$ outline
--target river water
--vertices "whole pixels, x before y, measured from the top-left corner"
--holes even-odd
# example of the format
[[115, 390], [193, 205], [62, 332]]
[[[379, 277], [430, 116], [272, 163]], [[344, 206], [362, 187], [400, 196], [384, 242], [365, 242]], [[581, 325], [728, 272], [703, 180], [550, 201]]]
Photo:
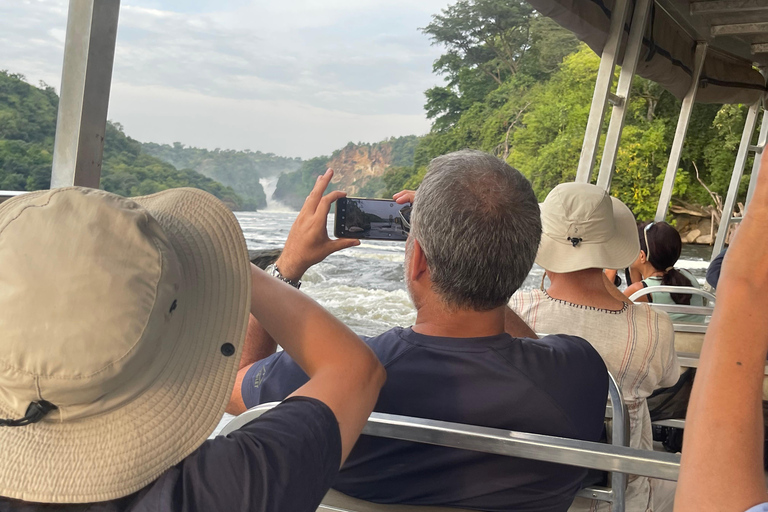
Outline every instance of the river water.
[[[321, 304], [358, 334], [372, 336], [380, 333], [394, 326], [409, 326], [414, 322], [415, 314], [404, 287], [403, 274], [404, 242], [364, 241], [361, 245], [332, 255], [323, 262], [310, 269], [303, 279], [302, 290]], [[268, 211], [236, 213], [242, 227], [249, 249], [267, 249], [282, 248], [297, 212]], [[677, 266], [688, 269], [703, 282], [711, 251], [711, 247], [697, 246], [685, 246], [682, 257]], [[526, 289], [540, 286], [544, 270], [535, 265], [522, 287]], [[328, 231], [332, 234], [333, 214], [329, 220]]]

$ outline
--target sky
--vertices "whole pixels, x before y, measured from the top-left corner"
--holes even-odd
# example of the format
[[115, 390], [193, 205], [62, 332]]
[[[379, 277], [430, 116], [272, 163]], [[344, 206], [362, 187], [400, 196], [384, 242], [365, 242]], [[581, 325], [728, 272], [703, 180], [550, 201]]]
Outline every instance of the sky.
[[[432, 73], [432, 64], [442, 51], [418, 30], [451, 2], [445, 0], [122, 0], [108, 119], [121, 123], [128, 135], [143, 142], [171, 143], [177, 141], [197, 147], [261, 151], [305, 158], [329, 154], [350, 141], [375, 142], [391, 136], [426, 133], [430, 126], [423, 109], [425, 90], [444, 81]], [[69, 0], [0, 0], [0, 69], [23, 74], [32, 85], [43, 81], [59, 90]]]

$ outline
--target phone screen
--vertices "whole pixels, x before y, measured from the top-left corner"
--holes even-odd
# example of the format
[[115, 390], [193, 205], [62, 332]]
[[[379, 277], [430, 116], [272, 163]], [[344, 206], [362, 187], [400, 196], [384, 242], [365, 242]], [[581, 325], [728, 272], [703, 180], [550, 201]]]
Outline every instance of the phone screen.
[[378, 240], [406, 241], [410, 227], [410, 204], [399, 204], [394, 201], [382, 199], [342, 198], [337, 201], [334, 235], [338, 238], [352, 238]]

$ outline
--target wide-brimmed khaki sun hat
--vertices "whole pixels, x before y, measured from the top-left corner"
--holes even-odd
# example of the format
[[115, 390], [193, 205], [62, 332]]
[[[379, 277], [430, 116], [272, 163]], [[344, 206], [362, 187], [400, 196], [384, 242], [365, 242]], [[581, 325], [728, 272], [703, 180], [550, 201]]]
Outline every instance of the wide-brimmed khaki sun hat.
[[542, 239], [535, 262], [546, 270], [558, 273], [567, 273], [590, 268], [623, 269], [635, 261], [639, 254], [640, 248], [635, 219], [628, 207], [598, 186], [582, 183], [564, 183], [554, 188], [541, 205], [542, 229]]
[[0, 419], [0, 496], [42, 503], [77, 503], [103, 501], [126, 496], [144, 487], [199, 447], [219, 423], [233, 388], [250, 309], [250, 267], [244, 238], [233, 213], [214, 197], [196, 189], [176, 189], [130, 200], [99, 190], [73, 187], [25, 194], [0, 204]]

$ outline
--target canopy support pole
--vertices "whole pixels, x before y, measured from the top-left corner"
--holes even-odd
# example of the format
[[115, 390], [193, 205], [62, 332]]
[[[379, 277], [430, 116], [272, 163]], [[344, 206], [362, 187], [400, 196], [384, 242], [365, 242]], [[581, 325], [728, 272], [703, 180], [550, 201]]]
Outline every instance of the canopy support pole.
[[745, 206], [747, 208], [752, 199], [760, 170], [762, 154], [768, 141], [768, 111], [765, 110], [765, 104], [764, 106], [762, 120], [754, 162], [752, 168], [747, 196]]
[[110, 91], [120, 4], [120, 0], [70, 0], [68, 16], [56, 134], [55, 139], [51, 183], [52, 188], [76, 185], [94, 188], [99, 188], [106, 123]]
[[614, 71], [617, 62], [619, 46], [622, 38], [627, 9], [628, 0], [616, 0], [611, 17], [608, 37], [602, 53], [595, 87], [576, 177], [576, 182], [590, 183], [591, 176], [600, 139], [603, 119], [612, 84]]
[[631, 25], [617, 86], [616, 96], [620, 97], [620, 102], [613, 105], [610, 122], [608, 127], [597, 181], [597, 185], [607, 190], [610, 189], [617, 153], [620, 141], [631, 91], [631, 87], [642, 46], [646, 23], [651, 5], [651, 0], [637, 0], [632, 18]]
[[709, 45], [705, 42], [698, 42], [695, 52], [695, 64], [691, 84], [682, 104], [663, 184], [655, 217], [656, 222], [664, 221], [670, 204], [683, 147], [698, 89], [699, 81]]
[[712, 258], [718, 255], [723, 249], [730, 225], [733, 221], [732, 217], [738, 194], [739, 188], [748, 156], [751, 141], [756, 125], [758, 112], [761, 108], [762, 101], [760, 99], [749, 108], [737, 155], [720, 221], [712, 254]]

